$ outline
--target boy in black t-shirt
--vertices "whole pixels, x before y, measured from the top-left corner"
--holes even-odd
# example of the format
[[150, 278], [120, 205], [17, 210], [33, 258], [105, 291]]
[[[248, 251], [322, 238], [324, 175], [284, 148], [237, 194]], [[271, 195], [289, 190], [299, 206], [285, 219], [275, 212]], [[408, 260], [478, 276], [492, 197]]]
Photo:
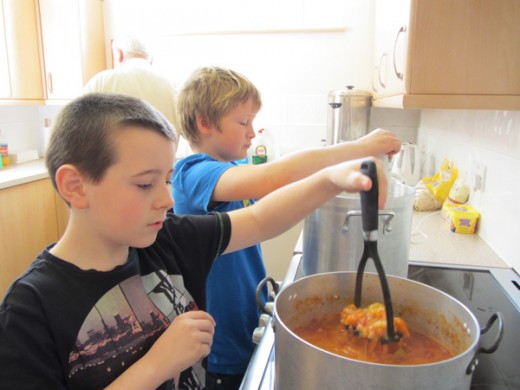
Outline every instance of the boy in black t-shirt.
[[[42, 251], [28, 269], [8, 290], [0, 307], [0, 388], [5, 389], [86, 389], [109, 388], [139, 389], [170, 388], [195, 389], [204, 388], [204, 370], [200, 361], [210, 352], [215, 323], [205, 311], [205, 281], [212, 263], [217, 256], [249, 246], [282, 233], [314, 209], [342, 191], [352, 192], [370, 189], [371, 180], [359, 172], [360, 161], [347, 162], [321, 171], [305, 179], [271, 193], [253, 206], [228, 213], [214, 213], [203, 216], [180, 216], [167, 213], [173, 205], [170, 184], [174, 160], [176, 135], [170, 124], [153, 108], [140, 100], [119, 95], [91, 94], [77, 99], [67, 105], [58, 116], [46, 155], [46, 163], [53, 185], [70, 207], [69, 223], [62, 239]], [[380, 208], [384, 205], [386, 183], [381, 173], [380, 188]]]

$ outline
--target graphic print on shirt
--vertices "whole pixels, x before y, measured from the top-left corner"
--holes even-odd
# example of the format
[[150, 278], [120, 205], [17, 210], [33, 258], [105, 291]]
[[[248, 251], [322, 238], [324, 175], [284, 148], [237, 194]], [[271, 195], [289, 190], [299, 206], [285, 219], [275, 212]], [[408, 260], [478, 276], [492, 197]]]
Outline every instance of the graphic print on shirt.
[[[69, 354], [69, 383], [74, 387], [87, 384], [91, 387], [103, 387], [110, 383], [136, 361], [146, 353], [177, 315], [197, 308], [193, 298], [185, 289], [182, 277], [178, 275], [168, 276], [164, 271], [160, 270], [145, 276], [135, 275], [114, 287], [98, 300], [85, 319], [78, 334], [73, 351]], [[185, 389], [201, 389], [205, 381], [204, 370], [200, 363], [182, 373], [178, 387]]]

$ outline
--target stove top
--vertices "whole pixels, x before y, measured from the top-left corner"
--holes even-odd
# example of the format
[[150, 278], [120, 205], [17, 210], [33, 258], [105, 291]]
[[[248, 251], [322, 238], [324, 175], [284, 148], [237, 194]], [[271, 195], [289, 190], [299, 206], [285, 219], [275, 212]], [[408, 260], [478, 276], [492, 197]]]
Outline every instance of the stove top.
[[[438, 264], [410, 262], [408, 278], [432, 286], [447, 293], [468, 307], [476, 317], [482, 330], [493, 312], [502, 312], [504, 319], [504, 335], [498, 350], [491, 354], [479, 354], [479, 363], [472, 377], [471, 390], [520, 390], [520, 371], [517, 358], [520, 353], [520, 338], [517, 333], [520, 328], [520, 277], [513, 269], [474, 267], [442, 266]], [[248, 390], [254, 389], [267, 390], [275, 389], [274, 334], [269, 320], [246, 373], [241, 389]], [[285, 279], [282, 285], [286, 285], [301, 277], [300, 268], [302, 253], [295, 253]], [[480, 346], [490, 346], [497, 332], [491, 331], [481, 337]]]

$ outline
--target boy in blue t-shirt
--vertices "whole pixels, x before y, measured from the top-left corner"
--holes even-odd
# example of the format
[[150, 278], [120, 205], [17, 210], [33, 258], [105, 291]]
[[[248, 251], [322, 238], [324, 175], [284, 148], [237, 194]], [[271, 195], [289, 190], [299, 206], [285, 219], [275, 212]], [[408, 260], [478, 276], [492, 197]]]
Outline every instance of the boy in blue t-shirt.
[[[253, 121], [261, 106], [260, 93], [248, 79], [233, 70], [214, 67], [197, 69], [185, 84], [178, 98], [178, 112], [181, 132], [195, 153], [176, 162], [173, 182], [174, 212], [180, 214], [205, 214], [212, 211], [229, 211], [243, 208], [281, 187], [302, 179], [324, 168], [341, 162], [366, 156], [391, 155], [399, 151], [401, 143], [393, 132], [378, 129], [356, 141], [320, 148], [314, 148], [294, 153], [261, 165], [240, 165], [235, 162], [244, 159], [255, 135]], [[214, 340], [208, 360], [208, 388], [234, 389], [239, 387], [254, 349], [252, 334], [258, 323], [259, 315], [255, 299], [256, 286], [266, 275], [259, 243], [241, 250], [221, 256], [214, 262], [207, 281], [207, 310], [215, 318], [217, 325]], [[293, 207], [297, 208], [302, 206], [296, 202]], [[268, 294], [264, 290], [264, 301]]]

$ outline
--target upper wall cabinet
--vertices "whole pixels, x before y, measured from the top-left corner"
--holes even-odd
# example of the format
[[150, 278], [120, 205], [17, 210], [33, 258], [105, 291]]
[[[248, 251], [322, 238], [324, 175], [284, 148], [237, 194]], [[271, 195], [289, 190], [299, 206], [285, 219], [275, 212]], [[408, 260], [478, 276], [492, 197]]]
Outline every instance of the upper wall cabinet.
[[106, 57], [104, 39], [103, 5], [102, 0], [39, 0], [41, 27], [41, 35], [44, 61], [46, 94], [47, 99], [72, 99], [80, 94], [84, 84], [96, 73], [106, 68]]
[[40, 59], [39, 53], [38, 28], [37, 22], [38, 16], [38, 9], [35, 0], [0, 0], [0, 99], [13, 99], [25, 101], [32, 100], [41, 101], [44, 97]]
[[520, 110], [520, 0], [434, 0], [376, 0], [375, 27], [375, 60], [373, 80], [374, 106], [387, 107], [416, 108]]
[[103, 0], [0, 0], [0, 104], [31, 102], [41, 104], [43, 100], [69, 100], [81, 94], [83, 86], [94, 74], [106, 68], [106, 56], [104, 38]]

